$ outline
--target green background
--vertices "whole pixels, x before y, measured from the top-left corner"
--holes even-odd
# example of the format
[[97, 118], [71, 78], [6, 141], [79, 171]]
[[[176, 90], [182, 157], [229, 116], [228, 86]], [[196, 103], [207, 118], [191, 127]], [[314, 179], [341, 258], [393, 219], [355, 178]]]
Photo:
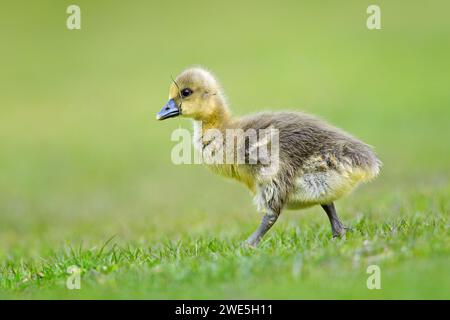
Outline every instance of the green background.
[[[371, 298], [450, 298], [449, 254], [450, 170], [450, 25], [448, 1], [375, 1], [381, 8], [382, 30], [367, 30], [366, 24], [368, 1], [85, 1], [3, 1], [0, 12], [0, 295], [5, 298]], [[353, 228], [347, 239], [332, 241], [328, 221], [320, 208], [285, 213], [256, 251], [238, 246], [260, 221], [245, 187], [218, 177], [198, 165], [175, 166], [170, 160], [170, 133], [178, 127], [191, 128], [190, 122], [179, 118], [157, 123], [154, 115], [167, 100], [170, 78], [189, 66], [201, 64], [218, 75], [236, 115], [265, 110], [301, 110], [316, 114], [373, 145], [384, 164], [381, 177], [336, 204], [344, 222]], [[66, 6], [75, 3], [81, 7], [82, 30], [66, 29]], [[373, 263], [382, 267], [382, 290], [368, 290], [366, 268]], [[66, 290], [67, 268], [73, 264], [82, 268], [81, 290]]]

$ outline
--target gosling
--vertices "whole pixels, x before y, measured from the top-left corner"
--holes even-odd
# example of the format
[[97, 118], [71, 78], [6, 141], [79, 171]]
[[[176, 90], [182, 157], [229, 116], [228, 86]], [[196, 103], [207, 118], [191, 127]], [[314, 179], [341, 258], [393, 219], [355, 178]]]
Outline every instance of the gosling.
[[[186, 69], [176, 77], [170, 87], [168, 101], [157, 115], [157, 121], [179, 116], [194, 119], [194, 148], [206, 158], [229, 151], [227, 147], [227, 139], [235, 141], [236, 137], [228, 138], [226, 133], [227, 129], [239, 129], [246, 133], [249, 128], [262, 133], [256, 143], [247, 141], [237, 143], [236, 150], [244, 150], [245, 160], [250, 160], [250, 151], [265, 145], [270, 149], [276, 143], [277, 161], [262, 161], [276, 153], [271, 151], [261, 157], [258, 152], [255, 161], [236, 161], [235, 154], [230, 162], [210, 162], [206, 165], [215, 172], [237, 180], [245, 184], [254, 196], [258, 210], [264, 213], [261, 223], [257, 229], [244, 243], [250, 246], [255, 247], [278, 219], [283, 209], [299, 209], [320, 205], [327, 215], [330, 222], [333, 238], [345, 235], [347, 229], [338, 217], [334, 202], [354, 189], [359, 183], [369, 181], [379, 174], [381, 163], [371, 148], [351, 135], [312, 116], [298, 112], [265, 112], [243, 117], [233, 117], [231, 113], [220, 84], [210, 72], [200, 67]], [[267, 133], [268, 128], [277, 133], [277, 142], [273, 142], [272, 134]], [[212, 130], [223, 135], [207, 134]]]

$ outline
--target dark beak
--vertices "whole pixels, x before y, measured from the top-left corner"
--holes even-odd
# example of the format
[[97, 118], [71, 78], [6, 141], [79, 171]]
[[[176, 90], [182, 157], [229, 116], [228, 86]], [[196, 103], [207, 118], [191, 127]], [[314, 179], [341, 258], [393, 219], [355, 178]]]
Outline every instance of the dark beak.
[[158, 120], [163, 120], [168, 118], [175, 117], [181, 114], [180, 110], [176, 103], [173, 99], [170, 99], [163, 107], [159, 113], [157, 113], [156, 118]]

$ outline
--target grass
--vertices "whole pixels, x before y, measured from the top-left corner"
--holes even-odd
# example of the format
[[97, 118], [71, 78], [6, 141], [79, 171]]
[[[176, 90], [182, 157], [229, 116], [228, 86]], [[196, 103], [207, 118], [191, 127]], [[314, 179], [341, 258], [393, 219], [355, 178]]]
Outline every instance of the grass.
[[[20, 252], [7, 258], [0, 268], [2, 293], [11, 298], [106, 298], [268, 298], [286, 298], [291, 299], [316, 298], [448, 298], [449, 279], [448, 270], [450, 243], [448, 212], [450, 205], [447, 189], [433, 194], [425, 192], [409, 196], [401, 195], [380, 199], [377, 205], [371, 205], [348, 222], [354, 230], [344, 239], [332, 240], [326, 218], [315, 213], [307, 214], [305, 221], [298, 222], [292, 217], [286, 218], [256, 250], [239, 246], [244, 234], [237, 233], [251, 231], [255, 224], [245, 223], [223, 236], [214, 236], [214, 229], [208, 232], [203, 227], [197, 236], [186, 234], [173, 239], [165, 239], [161, 241], [126, 241], [113, 237], [97, 246], [89, 247], [80, 243], [50, 249], [44, 257], [24, 258]], [[382, 290], [367, 290], [367, 267], [374, 264], [380, 266], [382, 274]], [[82, 271], [82, 289], [71, 291], [65, 288], [68, 267], [77, 265]], [[394, 211], [400, 208], [401, 212], [398, 216], [386, 218], [384, 211]], [[203, 217], [195, 217], [191, 224], [197, 225]]]
[[[257, 2], [212, 3], [203, 1], [177, 6], [138, 1], [125, 5], [118, 1], [77, 1], [82, 10], [82, 31], [65, 30], [65, 9], [72, 2], [44, 0], [31, 4], [26, 1], [7, 2], [0, 14], [0, 34], [7, 44], [2, 52], [0, 82], [0, 298], [343, 298], [450, 298], [450, 232], [450, 151], [448, 123], [450, 102], [448, 57], [450, 32], [445, 1], [433, 1], [425, 7], [407, 2], [382, 2], [382, 31], [368, 31], [365, 27], [365, 10], [370, 3], [357, 1], [324, 5], [288, 1], [282, 5]], [[298, 109], [317, 114], [375, 146], [384, 166], [380, 177], [336, 204], [344, 222], [354, 230], [344, 239], [331, 241], [331, 231], [325, 214], [318, 207], [296, 212], [286, 211], [258, 249], [241, 248], [240, 243], [255, 229], [260, 219], [245, 188], [212, 175], [200, 166], [174, 166], [170, 160], [170, 131], [180, 126], [189, 128], [191, 123], [178, 119], [156, 124], [153, 116], [165, 102], [170, 78], [186, 66], [200, 63], [212, 69], [221, 79], [236, 114], [244, 114], [264, 109]], [[372, 264], [381, 266], [382, 290], [368, 290], [366, 268]], [[69, 290], [65, 287], [68, 266], [81, 267], [81, 290]]]

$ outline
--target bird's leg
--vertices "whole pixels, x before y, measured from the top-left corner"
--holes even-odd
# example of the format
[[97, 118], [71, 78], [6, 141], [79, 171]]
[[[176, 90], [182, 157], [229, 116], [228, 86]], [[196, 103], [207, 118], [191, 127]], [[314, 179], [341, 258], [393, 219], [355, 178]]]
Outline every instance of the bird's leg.
[[245, 244], [254, 247], [256, 247], [262, 238], [273, 225], [276, 221], [277, 220], [279, 215], [275, 213], [268, 213], [263, 216], [263, 217], [260, 225], [256, 231], [245, 241]]
[[338, 216], [333, 202], [329, 203], [331, 204], [322, 204], [321, 207], [323, 208], [327, 215], [329, 219], [331, 226], [332, 230], [333, 238], [339, 237], [345, 235], [346, 231], [346, 229], [343, 225]]

